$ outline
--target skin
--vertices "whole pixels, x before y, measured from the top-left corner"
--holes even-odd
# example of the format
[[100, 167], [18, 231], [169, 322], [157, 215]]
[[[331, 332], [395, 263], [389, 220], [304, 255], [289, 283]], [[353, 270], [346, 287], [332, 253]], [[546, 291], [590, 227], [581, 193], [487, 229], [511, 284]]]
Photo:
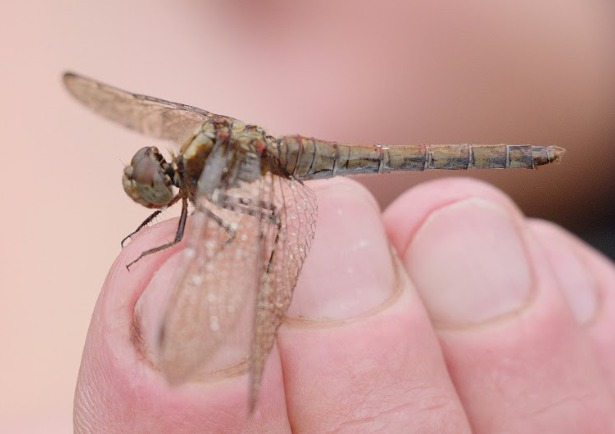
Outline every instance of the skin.
[[[315, 240], [295, 292], [295, 297], [267, 365], [254, 415], [246, 420], [247, 376], [231, 373], [221, 378], [171, 388], [152, 366], [156, 359], [140, 356], [150, 341], [133, 341], [135, 306], [152, 274], [182, 245], [142, 261], [129, 274], [124, 267], [135, 254], [174, 236], [175, 220], [167, 221], [144, 231], [122, 252], [110, 272], [93, 315], [78, 380], [74, 411], [76, 431], [133, 432], [470, 432], [615, 432], [615, 348], [611, 342], [615, 321], [615, 265], [558, 226], [524, 217], [506, 195], [484, 183], [467, 179], [450, 179], [424, 183], [402, 194], [383, 214], [367, 191], [353, 180], [335, 180], [310, 183], [319, 199], [319, 221]], [[160, 274], [171, 273], [170, 267], [162, 266]], [[149, 325], [137, 314], [136, 324]]]

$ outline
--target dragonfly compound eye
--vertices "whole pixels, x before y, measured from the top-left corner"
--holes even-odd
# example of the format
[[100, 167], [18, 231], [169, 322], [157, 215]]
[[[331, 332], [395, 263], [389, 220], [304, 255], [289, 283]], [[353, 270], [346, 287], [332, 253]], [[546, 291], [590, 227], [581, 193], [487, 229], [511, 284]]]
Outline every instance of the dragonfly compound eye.
[[156, 147], [146, 147], [139, 150], [131, 160], [131, 164], [124, 169], [123, 180], [123, 187], [126, 193], [136, 202], [148, 208], [161, 208], [168, 204], [174, 197], [174, 193], [172, 187], [172, 181], [166, 170], [168, 165]]

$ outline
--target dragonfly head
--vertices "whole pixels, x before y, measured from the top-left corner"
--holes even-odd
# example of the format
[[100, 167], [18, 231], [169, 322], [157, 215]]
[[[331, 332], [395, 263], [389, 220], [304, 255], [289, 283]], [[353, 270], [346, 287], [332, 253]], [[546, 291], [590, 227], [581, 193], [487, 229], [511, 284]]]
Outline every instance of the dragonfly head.
[[123, 187], [128, 196], [136, 202], [148, 208], [163, 208], [173, 199], [174, 195], [172, 178], [174, 172], [172, 166], [165, 160], [156, 147], [143, 147], [133, 157], [129, 166], [125, 167], [123, 177]]

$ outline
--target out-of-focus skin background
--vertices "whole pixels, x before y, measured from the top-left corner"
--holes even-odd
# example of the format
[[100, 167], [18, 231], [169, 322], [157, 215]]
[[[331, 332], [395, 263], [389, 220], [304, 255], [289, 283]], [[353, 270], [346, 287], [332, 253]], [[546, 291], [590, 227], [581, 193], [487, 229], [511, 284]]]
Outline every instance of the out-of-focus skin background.
[[[93, 2], [32, 0], [0, 3], [0, 145], [2, 149], [0, 251], [0, 432], [70, 432], [73, 391], [89, 318], [108, 268], [119, 251], [119, 241], [149, 213], [125, 199], [120, 185], [121, 169], [139, 147], [153, 143], [94, 116], [68, 97], [59, 78], [69, 68], [128, 90], [194, 105], [262, 125], [274, 134], [297, 133], [350, 143], [513, 143], [558, 144], [569, 149], [561, 165], [533, 171], [470, 172], [507, 191], [528, 215], [551, 219], [605, 247], [614, 240], [615, 166], [615, 6], [611, 0], [566, 1], [399, 1], [225, 2], [118, 1]], [[447, 173], [418, 173], [362, 178], [384, 206], [414, 184]]]

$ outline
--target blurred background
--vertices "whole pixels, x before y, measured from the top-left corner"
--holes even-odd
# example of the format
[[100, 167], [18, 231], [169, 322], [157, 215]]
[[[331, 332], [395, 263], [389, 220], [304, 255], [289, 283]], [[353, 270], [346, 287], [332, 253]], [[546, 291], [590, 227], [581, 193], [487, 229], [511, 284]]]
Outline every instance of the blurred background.
[[[149, 214], [124, 196], [120, 183], [122, 167], [137, 149], [153, 142], [100, 119], [70, 99], [61, 84], [61, 74], [67, 68], [128, 90], [193, 105], [259, 124], [273, 134], [297, 133], [347, 143], [512, 143], [557, 144], [568, 149], [562, 164], [533, 171], [472, 172], [455, 176], [474, 176], [489, 181], [511, 195], [527, 215], [555, 221], [614, 256], [615, 223], [615, 4], [610, 0], [506, 0], [498, 2], [441, 0], [371, 2], [366, 0], [292, 2], [276, 1], [118, 1], [93, 2], [32, 0], [24, 2], [0, 2], [0, 144], [4, 161], [2, 172], [0, 246], [0, 432], [66, 432], [72, 429], [72, 396], [89, 319], [107, 271], [119, 250], [119, 241]], [[383, 207], [412, 185], [447, 173], [411, 173], [359, 178], [373, 191]]]

